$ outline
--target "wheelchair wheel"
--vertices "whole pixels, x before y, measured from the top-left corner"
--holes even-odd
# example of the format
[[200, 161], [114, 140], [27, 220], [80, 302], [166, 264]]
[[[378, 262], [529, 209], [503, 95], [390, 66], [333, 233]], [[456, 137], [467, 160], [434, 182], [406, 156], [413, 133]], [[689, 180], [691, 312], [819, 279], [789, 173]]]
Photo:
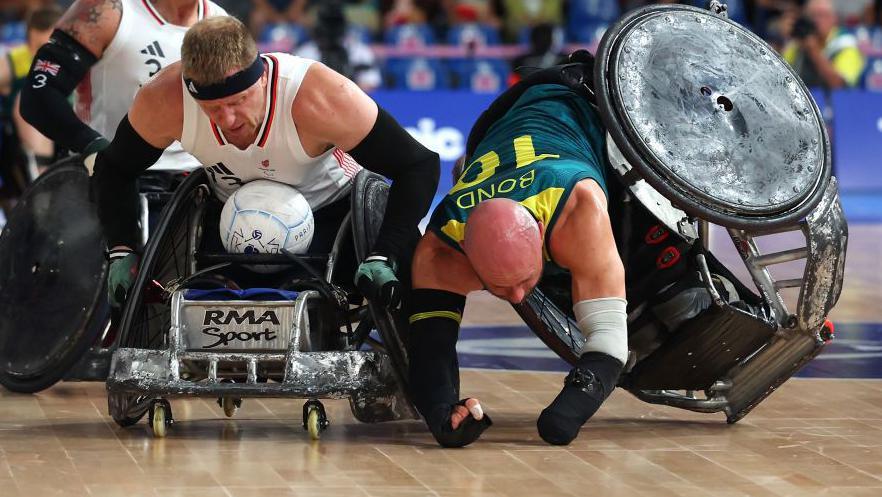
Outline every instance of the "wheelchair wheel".
[[582, 347], [585, 341], [576, 321], [563, 312], [543, 290], [541, 286], [534, 289], [523, 302], [512, 306], [532, 331], [552, 350], [561, 358], [573, 365], [577, 362]]
[[[416, 411], [406, 400], [408, 369], [406, 332], [408, 324], [403, 312], [391, 312], [383, 306], [368, 301], [368, 314], [380, 340], [368, 340], [364, 342], [374, 349], [388, 355], [399, 390], [398, 398], [402, 400], [395, 407], [398, 413], [392, 419], [399, 419], [403, 417], [416, 418]], [[352, 195], [352, 220], [353, 238], [357, 260], [365, 260], [376, 240], [385, 210], [389, 187], [384, 178], [363, 169], [355, 178]], [[359, 402], [354, 400], [351, 404], [355, 415], [360, 421], [371, 422], [380, 419], [390, 419], [386, 414], [375, 415], [366, 408], [358, 407]]]
[[194, 256], [201, 238], [201, 222], [205, 201], [209, 194], [204, 169], [198, 169], [192, 173], [177, 190], [173, 199], [164, 209], [155, 235], [151, 237], [145, 249], [139, 272], [126, 304], [120, 326], [119, 346], [147, 349], [161, 349], [167, 347], [167, 335], [170, 325], [170, 308], [167, 302], [171, 289], [179, 282], [194, 273], [196, 264]]
[[113, 420], [121, 427], [127, 427], [138, 423], [148, 411], [149, 407], [144, 401], [144, 397], [136, 395], [120, 392], [108, 392], [108, 410]]
[[105, 245], [94, 205], [88, 200], [89, 176], [78, 158], [72, 158], [55, 166], [27, 189], [17, 206], [8, 215], [7, 225], [0, 235], [0, 383], [13, 392], [30, 393], [45, 389], [62, 379], [95, 342], [105, 328], [109, 311], [105, 296], [104, 285], [106, 266], [103, 255]]

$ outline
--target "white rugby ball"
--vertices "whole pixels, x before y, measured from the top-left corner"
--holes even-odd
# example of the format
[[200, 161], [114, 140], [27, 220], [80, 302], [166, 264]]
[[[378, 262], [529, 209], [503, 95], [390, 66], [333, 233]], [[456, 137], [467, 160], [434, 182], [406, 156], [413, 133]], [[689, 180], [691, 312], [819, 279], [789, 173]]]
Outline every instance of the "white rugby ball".
[[[312, 212], [307, 201], [300, 192], [290, 185], [268, 180], [258, 180], [247, 183], [238, 189], [227, 199], [222, 210], [219, 224], [221, 239], [228, 253], [259, 254], [280, 254], [284, 248], [287, 253], [300, 254], [305, 253], [309, 246], [314, 233], [314, 221]], [[263, 272], [270, 272], [275, 269], [271, 266], [256, 266], [251, 268]]]

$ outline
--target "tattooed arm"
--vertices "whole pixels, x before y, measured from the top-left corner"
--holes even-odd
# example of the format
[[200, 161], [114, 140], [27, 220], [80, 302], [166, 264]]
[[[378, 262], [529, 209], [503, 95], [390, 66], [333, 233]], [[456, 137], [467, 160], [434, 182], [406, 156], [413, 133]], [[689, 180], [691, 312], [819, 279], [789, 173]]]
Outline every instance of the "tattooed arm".
[[66, 33], [90, 51], [99, 60], [114, 37], [121, 21], [122, 11], [122, 0], [77, 0], [67, 11], [58, 23], [58, 29]]
[[89, 156], [107, 145], [107, 139], [78, 118], [67, 99], [88, 73], [92, 65], [100, 59], [113, 39], [120, 24], [122, 13], [122, 0], [77, 0], [63, 16], [48, 43], [42, 46], [35, 55], [35, 60], [21, 93], [21, 114], [24, 119], [42, 133], [63, 147]]

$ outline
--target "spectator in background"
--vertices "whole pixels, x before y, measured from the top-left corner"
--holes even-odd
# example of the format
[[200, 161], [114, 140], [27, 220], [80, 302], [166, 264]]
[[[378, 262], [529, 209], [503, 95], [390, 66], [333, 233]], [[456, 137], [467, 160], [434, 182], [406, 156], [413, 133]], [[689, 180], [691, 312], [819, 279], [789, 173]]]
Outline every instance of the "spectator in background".
[[[39, 8], [29, 13], [26, 19], [26, 43], [12, 48], [0, 60], [0, 94], [3, 98], [0, 110], [0, 125], [2, 125], [2, 151], [0, 151], [0, 174], [3, 178], [4, 196], [8, 198], [20, 194], [28, 181], [34, 179], [38, 174], [38, 166], [46, 166], [52, 162], [54, 150], [53, 143], [22, 119], [19, 110], [19, 93], [26, 80], [35, 53], [43, 44], [47, 43], [52, 31], [63, 13], [59, 7], [53, 5]], [[23, 165], [27, 164], [30, 178], [25, 178]]]
[[372, 50], [358, 38], [347, 33], [347, 24], [341, 0], [326, 0], [317, 8], [315, 24], [313, 31], [313, 40], [302, 45], [296, 54], [302, 57], [320, 61], [335, 71], [354, 81], [365, 91], [373, 90], [382, 84], [382, 77]]
[[[305, 21], [304, 18], [308, 0], [249, 0], [253, 5], [249, 23], [249, 27], [254, 37], [259, 37], [261, 30], [265, 25], [273, 23], [292, 23], [304, 25]], [[245, 0], [238, 0], [234, 3], [249, 3]]]
[[541, 69], [549, 67], [562, 62], [563, 57], [554, 41], [554, 26], [550, 24], [539, 24], [530, 29], [530, 47], [528, 52], [513, 59], [511, 67], [512, 71], [509, 84], [512, 85], [518, 82], [522, 76], [517, 70], [521, 68], [529, 72], [532, 69]]
[[563, 0], [496, 0], [498, 10], [503, 20], [504, 32], [505, 39], [510, 42], [518, 42], [524, 30], [538, 24], [549, 24], [560, 25], [563, 21]]
[[[226, 11], [228, 15], [235, 17], [248, 26], [251, 27], [250, 23], [256, 8], [256, 2], [251, 0], [214, 0], [215, 3]], [[259, 33], [255, 33], [256, 37]]]
[[830, 0], [809, 0], [803, 9], [802, 14], [794, 23], [791, 35], [792, 40], [784, 50], [783, 56], [795, 69], [808, 87], [820, 86], [829, 89], [857, 86], [866, 62], [857, 45], [857, 40], [853, 35], [843, 32], [838, 25], [838, 17]]
[[427, 24], [433, 29], [436, 37], [443, 38], [448, 26], [448, 21], [442, 0], [380, 0], [380, 11], [383, 17], [383, 26], [388, 28], [404, 24]]
[[503, 24], [498, 14], [497, 9], [498, 3], [496, 0], [448, 0], [444, 2], [451, 24], [462, 23], [476, 23], [492, 27], [499, 30]]

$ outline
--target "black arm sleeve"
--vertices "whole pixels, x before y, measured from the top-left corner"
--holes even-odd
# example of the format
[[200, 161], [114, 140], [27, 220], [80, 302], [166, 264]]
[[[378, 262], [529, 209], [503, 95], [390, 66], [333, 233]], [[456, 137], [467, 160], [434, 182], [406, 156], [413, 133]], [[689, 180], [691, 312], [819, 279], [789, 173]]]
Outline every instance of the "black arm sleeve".
[[370, 133], [349, 153], [359, 164], [392, 180], [392, 184], [383, 221], [373, 250], [401, 261], [408, 259], [419, 236], [418, 223], [427, 213], [438, 186], [440, 170], [440, 159], [437, 153], [430, 151], [418, 142], [383, 109], [379, 108], [377, 119]]
[[69, 103], [68, 98], [74, 89], [83, 79], [90, 68], [98, 59], [75, 39], [63, 31], [56, 29], [52, 34], [49, 42], [41, 47], [34, 56], [34, 61], [21, 92], [21, 116], [39, 131], [60, 145], [77, 152], [83, 152], [87, 146], [101, 135], [80, 120]]
[[137, 249], [140, 242], [138, 224], [140, 211], [137, 180], [140, 174], [156, 162], [162, 154], [163, 149], [155, 148], [144, 140], [132, 127], [126, 115], [118, 126], [114, 139], [108, 147], [97, 154], [91, 185], [93, 199], [97, 204], [99, 218], [103, 227], [108, 246], [125, 245]]

